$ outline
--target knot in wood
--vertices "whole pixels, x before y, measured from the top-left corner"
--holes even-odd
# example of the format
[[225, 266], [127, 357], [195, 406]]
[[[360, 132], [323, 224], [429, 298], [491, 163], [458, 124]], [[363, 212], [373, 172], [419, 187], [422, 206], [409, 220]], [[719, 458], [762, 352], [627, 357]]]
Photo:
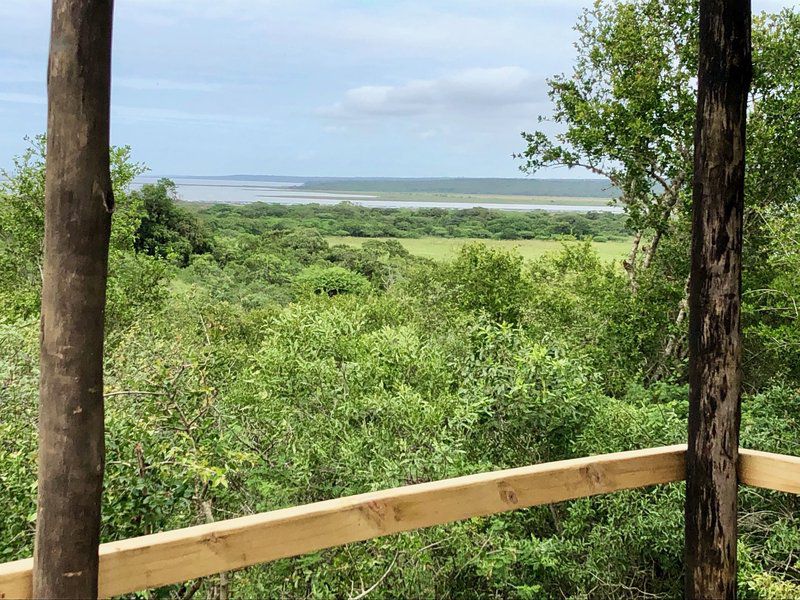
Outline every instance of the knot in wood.
[[516, 492], [507, 482], [503, 481], [498, 483], [498, 489], [501, 500], [506, 504], [517, 505], [519, 502], [518, 496]]
[[580, 469], [581, 474], [593, 487], [597, 487], [601, 485], [604, 479], [603, 474], [596, 466], [592, 465], [587, 465]]
[[386, 520], [393, 516], [393, 510], [386, 502], [377, 500], [371, 500], [360, 506], [360, 511], [365, 517], [379, 528], [384, 528]]

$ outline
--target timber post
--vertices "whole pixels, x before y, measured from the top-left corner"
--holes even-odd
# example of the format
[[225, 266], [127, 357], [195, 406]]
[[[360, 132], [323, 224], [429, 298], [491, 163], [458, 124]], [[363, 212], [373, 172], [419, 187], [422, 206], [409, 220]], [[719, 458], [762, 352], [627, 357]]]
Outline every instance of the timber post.
[[98, 553], [104, 461], [103, 347], [108, 252], [113, 199], [110, 176], [109, 141], [111, 46], [113, 0], [53, 0], [48, 77], [48, 109], [44, 257], [41, 320], [38, 501], [33, 574], [33, 598], [96, 598], [98, 591]]
[[737, 471], [741, 391], [741, 325], [740, 320], [746, 112], [751, 73], [751, 12], [749, 0], [701, 0], [698, 90], [695, 137], [689, 339], [690, 356], [689, 371], [690, 395], [686, 503], [686, 597], [692, 599], [735, 598], [737, 569]]

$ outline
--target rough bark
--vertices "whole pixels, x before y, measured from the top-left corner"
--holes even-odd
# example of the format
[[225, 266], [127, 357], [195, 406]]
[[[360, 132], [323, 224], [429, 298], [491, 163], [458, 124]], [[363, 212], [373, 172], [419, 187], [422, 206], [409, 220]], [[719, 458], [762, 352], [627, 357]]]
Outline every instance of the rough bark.
[[662, 356], [662, 360], [658, 365], [655, 371], [654, 380], [658, 380], [667, 375], [672, 365], [674, 358], [684, 343], [685, 336], [680, 330], [686, 318], [688, 310], [690, 283], [690, 278], [687, 277], [682, 298], [678, 306], [678, 312], [674, 324], [674, 332], [669, 335]]
[[643, 232], [640, 230], [635, 234], [630, 252], [627, 258], [623, 262], [623, 267], [628, 275], [629, 281], [631, 288], [635, 293], [636, 289], [636, 261]]
[[103, 360], [104, 315], [111, 213], [113, 205], [109, 167], [109, 124], [112, 0], [54, 0], [48, 72], [48, 124], [43, 288], [42, 292], [38, 502], [33, 575], [33, 596], [37, 598], [96, 598], [101, 495], [104, 463]]
[[698, 80], [698, 101], [695, 130], [695, 163], [693, 187], [693, 223], [689, 323], [690, 389], [689, 440], [687, 459], [686, 524], [686, 597], [700, 599], [736, 597], [737, 491], [736, 465], [738, 457], [741, 385], [741, 266], [746, 104], [751, 76], [750, 24], [751, 12], [749, 0], [700, 0], [700, 50]]
[[672, 184], [670, 188], [666, 191], [664, 195], [667, 199], [664, 206], [661, 217], [660, 222], [657, 227], [652, 241], [649, 246], [645, 249], [644, 258], [642, 266], [643, 270], [648, 270], [650, 267], [665, 231], [672, 217], [672, 214], [679, 199], [679, 191], [685, 179], [685, 176], [679, 176]]

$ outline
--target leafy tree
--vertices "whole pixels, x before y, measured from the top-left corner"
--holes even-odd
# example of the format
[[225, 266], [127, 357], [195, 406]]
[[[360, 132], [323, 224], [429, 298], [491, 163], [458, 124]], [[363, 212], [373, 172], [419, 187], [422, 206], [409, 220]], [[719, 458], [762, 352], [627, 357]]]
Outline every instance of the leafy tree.
[[631, 255], [626, 265], [633, 279], [640, 240], [646, 229], [654, 232], [644, 253], [644, 267], [649, 266], [676, 207], [688, 203], [693, 150], [694, 88], [697, 66], [696, 26], [697, 4], [695, 0], [614, 0], [610, 2], [597, 2], [583, 13], [576, 27], [578, 34], [576, 62], [571, 75], [558, 75], [549, 80], [549, 94], [554, 104], [554, 113], [550, 119], [564, 131], [551, 137], [540, 131], [522, 134], [529, 147], [518, 156], [524, 159], [522, 169], [532, 173], [544, 167], [560, 166], [585, 169], [608, 178], [622, 193], [620, 199], [637, 233]]
[[[44, 204], [46, 137], [41, 135], [29, 140], [29, 146], [21, 156], [15, 158], [13, 171], [0, 173], [0, 299], [11, 308], [14, 315], [28, 316], [35, 314], [38, 309], [41, 284], [41, 265], [44, 230]], [[127, 192], [134, 178], [146, 170], [143, 165], [132, 161], [130, 147], [123, 146], [110, 148], [112, 183], [115, 201], [115, 209], [112, 221], [110, 264], [112, 269], [119, 252], [132, 251], [134, 234], [143, 215], [138, 200]]]
[[[524, 159], [522, 169], [531, 172], [550, 166], [581, 168], [607, 176], [622, 192], [621, 200], [635, 233], [633, 248], [625, 263], [632, 289], [651, 299], [640, 304], [649, 314], [668, 315], [672, 323], [663, 327], [661, 358], [653, 358], [648, 370], [654, 379], [671, 373], [682, 378], [686, 331], [690, 196], [688, 184], [692, 176], [693, 134], [696, 88], [697, 3], [693, 0], [616, 0], [597, 3], [583, 14], [578, 24], [577, 60], [572, 74], [553, 77], [548, 84], [555, 109], [551, 119], [562, 131], [550, 137], [541, 131], [523, 134], [528, 145], [520, 157]], [[786, 246], [773, 244], [776, 230], [794, 218], [800, 189], [799, 110], [800, 13], [787, 9], [778, 14], [757, 16], [753, 22], [754, 74], [749, 108], [746, 170], [744, 271], [745, 327], [754, 336], [744, 350], [754, 358], [772, 342], [754, 333], [770, 331], [778, 313], [758, 304], [781, 285], [775, 265], [782, 264]], [[797, 322], [785, 311], [781, 323], [795, 328]], [[765, 379], [751, 370], [759, 386]], [[660, 298], [658, 307], [650, 302]]]
[[481, 244], [470, 244], [461, 248], [459, 254], [448, 270], [447, 275], [451, 296], [459, 305], [468, 310], [483, 311], [496, 321], [515, 322], [520, 318], [521, 303], [529, 291], [528, 279], [523, 274], [523, 261], [518, 254], [497, 249], [491, 249]]
[[135, 234], [134, 247], [138, 250], [154, 256], [171, 259], [181, 266], [188, 265], [191, 254], [201, 254], [213, 252], [213, 241], [203, 226], [192, 213], [176, 204], [177, 197], [176, 186], [171, 180], [162, 178], [156, 184], [146, 184], [131, 194], [133, 200], [141, 206], [143, 213]]
[[[615, 0], [599, 2], [584, 12], [575, 28], [579, 35], [576, 62], [571, 75], [558, 75], [549, 80], [549, 94], [554, 104], [553, 116], [539, 119], [552, 122], [564, 131], [550, 136], [539, 130], [523, 134], [528, 147], [518, 156], [524, 160], [521, 168], [529, 173], [552, 165], [583, 169], [606, 176], [622, 193], [620, 199], [636, 233], [633, 250], [626, 266], [633, 278], [642, 235], [650, 231], [641, 268], [649, 267], [664, 236], [674, 234], [681, 226], [674, 217], [688, 218], [693, 150], [693, 122], [696, 103], [697, 41], [697, 4], [695, 0]], [[754, 72], [748, 131], [746, 204], [748, 208], [747, 237], [757, 243], [755, 225], [773, 209], [794, 201], [800, 191], [800, 164], [798, 112], [798, 59], [800, 44], [800, 13], [787, 8], [777, 15], [761, 14], [753, 22]]]
[[331, 297], [342, 294], [355, 294], [364, 293], [371, 289], [369, 281], [363, 276], [338, 266], [325, 266], [313, 265], [300, 272], [294, 279], [294, 286], [299, 294], [323, 294]]
[[320, 251], [322, 244], [307, 233], [312, 228], [323, 236], [350, 236], [372, 238], [414, 238], [430, 236], [460, 238], [469, 237], [503, 239], [559, 239], [563, 237], [624, 239], [630, 236], [630, 232], [625, 226], [625, 216], [606, 212], [570, 213], [552, 213], [544, 211], [508, 211], [480, 208], [463, 210], [430, 208], [408, 209], [367, 208], [345, 203], [334, 205], [286, 205], [254, 203], [240, 206], [215, 205], [197, 210], [196, 215], [215, 233], [246, 233], [255, 235], [279, 232], [285, 234], [297, 230], [304, 239], [295, 241], [298, 248], [311, 244], [318, 247], [313, 251]]
[[789, 222], [797, 218], [800, 192], [800, 97], [800, 13], [787, 9], [776, 15], [760, 15], [754, 19], [753, 38], [753, 79], [748, 127], [745, 231], [745, 287], [755, 290], [769, 288], [771, 280], [780, 274], [775, 268], [781, 258], [770, 258], [770, 254], [786, 254], [787, 245], [771, 243]]

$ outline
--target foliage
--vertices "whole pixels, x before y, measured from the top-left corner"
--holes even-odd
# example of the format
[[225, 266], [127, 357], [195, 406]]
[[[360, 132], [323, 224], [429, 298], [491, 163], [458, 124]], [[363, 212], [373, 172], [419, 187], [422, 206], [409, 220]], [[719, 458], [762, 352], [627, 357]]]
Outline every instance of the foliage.
[[[20, 156], [14, 159], [14, 171], [0, 173], [0, 300], [10, 313], [21, 318], [28, 318], [38, 313], [41, 285], [41, 269], [44, 234], [44, 209], [46, 140], [43, 135], [31, 139], [28, 149]], [[109, 260], [110, 280], [109, 313], [124, 313], [127, 309], [116, 302], [124, 303], [151, 288], [157, 300], [159, 293], [157, 286], [161, 279], [156, 275], [158, 268], [152, 265], [144, 281], [133, 280], [130, 272], [117, 262], [125, 262], [127, 254], [133, 251], [134, 235], [143, 216], [143, 209], [137, 197], [128, 193], [128, 189], [134, 178], [145, 171], [144, 166], [132, 161], [129, 147], [110, 148], [112, 183], [115, 201], [115, 209], [112, 221], [111, 250]], [[157, 288], [139, 287], [143, 283]]]
[[213, 205], [197, 211], [198, 218], [215, 233], [228, 235], [246, 233], [257, 235], [288, 229], [314, 229], [324, 236], [335, 236], [415, 238], [429, 236], [460, 238], [513, 239], [578, 239], [601, 238], [605, 240], [617, 240], [629, 237], [622, 215], [605, 212], [567, 213], [539, 211], [506, 211], [483, 208], [465, 209], [420, 208], [416, 209], [367, 208], [343, 202], [332, 206], [308, 204], [300, 205], [288, 205], [257, 203], [237, 206], [229, 205]]
[[577, 58], [571, 76], [559, 75], [549, 80], [549, 95], [556, 107], [551, 120], [565, 129], [553, 138], [540, 131], [523, 134], [528, 147], [521, 156], [524, 170], [534, 172], [543, 167], [562, 165], [571, 168], [582, 168], [607, 177], [622, 191], [621, 200], [636, 230], [651, 229], [662, 231], [668, 226], [673, 207], [682, 199], [687, 199], [691, 163], [695, 97], [692, 80], [696, 75], [696, 38], [697, 4], [695, 0], [614, 0], [610, 2], [597, 2], [583, 13], [576, 27], [579, 37], [576, 44]]
[[194, 215], [176, 204], [177, 197], [174, 182], [162, 178], [155, 184], [145, 184], [138, 190], [131, 193], [132, 201], [139, 204], [143, 211], [135, 236], [134, 247], [138, 251], [168, 259], [186, 267], [192, 254], [204, 254], [213, 252], [213, 244], [211, 239]]
[[314, 265], [306, 268], [298, 274], [294, 280], [295, 288], [300, 295], [307, 294], [323, 294], [331, 297], [340, 294], [357, 294], [367, 292], [370, 288], [369, 280], [364, 276], [339, 266], [325, 267]]
[[[641, 362], [629, 360], [660, 327], [655, 321], [642, 336], [631, 335], [662, 302], [644, 294], [631, 301], [624, 273], [600, 261], [589, 245], [565, 247], [561, 253], [527, 264], [513, 254], [470, 245], [451, 264], [412, 260], [391, 244], [372, 249], [393, 265], [397, 279], [381, 287], [325, 258], [339, 255], [312, 235], [305, 241], [285, 234], [227, 240], [224, 260], [208, 254], [193, 257], [189, 267], [164, 273], [173, 277], [170, 296], [158, 303], [139, 305], [107, 349], [107, 465], [103, 536], [107, 541], [204, 522], [206, 507], [218, 518], [273, 509], [377, 489], [550, 460], [680, 442], [684, 435], [687, 408], [685, 384], [642, 382], [652, 356], [642, 352]], [[338, 597], [357, 594], [379, 581], [374, 597], [634, 598], [644, 593], [671, 599], [681, 590], [683, 489], [676, 485], [580, 500], [405, 534], [254, 567], [229, 576], [232, 597]], [[3, 512], [1, 554], [9, 560], [31, 552], [35, 469], [36, 325], [14, 321], [0, 328], [4, 420], [0, 427], [0, 504], [15, 508]], [[769, 597], [798, 584], [800, 574], [790, 561], [799, 533], [792, 498], [752, 495], [744, 500], [742, 587], [755, 597]], [[742, 440], [751, 447], [797, 453], [797, 390], [774, 385], [745, 398]], [[358, 294], [297, 294], [297, 286], [333, 271], [358, 282]], [[221, 582], [212, 576], [201, 583], [201, 594], [212, 595]], [[255, 303], [250, 294], [260, 280], [271, 292]], [[150, 598], [181, 594], [177, 586], [146, 593]]]
[[500, 250], [487, 248], [479, 243], [464, 246], [449, 270], [445, 273], [446, 283], [450, 289], [450, 297], [468, 310], [484, 311], [494, 320], [506, 322], [515, 322], [519, 317], [519, 309], [523, 298], [529, 290], [527, 278], [523, 277], [523, 267], [522, 260], [518, 255]]

